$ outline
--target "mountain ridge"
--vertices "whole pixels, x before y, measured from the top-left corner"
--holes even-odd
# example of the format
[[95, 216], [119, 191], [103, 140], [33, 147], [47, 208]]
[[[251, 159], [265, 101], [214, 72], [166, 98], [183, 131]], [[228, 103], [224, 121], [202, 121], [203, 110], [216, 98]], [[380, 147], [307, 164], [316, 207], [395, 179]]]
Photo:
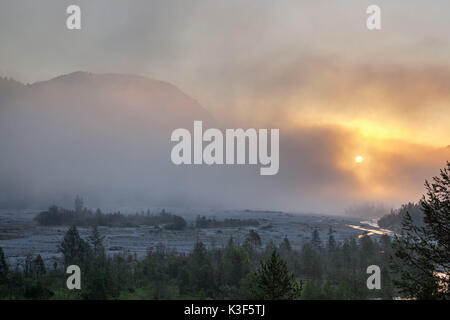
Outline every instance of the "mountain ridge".
[[[73, 87], [89, 91], [96, 90], [99, 95], [99, 90], [109, 90], [112, 95], [116, 93], [124, 92], [129, 95], [132, 94], [134, 98], [138, 98], [143, 102], [149, 102], [150, 106], [155, 99], [160, 102], [166, 98], [176, 98], [176, 102], [181, 102], [190, 107], [190, 113], [197, 114], [202, 114], [210, 121], [214, 121], [213, 117], [198, 101], [170, 82], [155, 79], [140, 75], [117, 73], [95, 73], [84, 71], [76, 71], [69, 73], [60, 75], [47, 80], [26, 84], [11, 78], [0, 77], [0, 104], [1, 102], [1, 96], [10, 98], [17, 94], [31, 94], [37, 90], [45, 90], [54, 86], [60, 90], [64, 90], [68, 88], [73, 92]], [[167, 108], [174, 108], [176, 103], [172, 104], [168, 103], [162, 103]], [[24, 90], [20, 92], [17, 91]]]

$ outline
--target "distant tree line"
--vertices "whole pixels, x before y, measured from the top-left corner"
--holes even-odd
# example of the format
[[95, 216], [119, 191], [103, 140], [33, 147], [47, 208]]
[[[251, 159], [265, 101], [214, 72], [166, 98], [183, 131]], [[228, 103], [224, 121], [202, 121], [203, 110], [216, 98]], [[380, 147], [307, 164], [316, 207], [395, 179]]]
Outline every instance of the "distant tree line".
[[74, 225], [79, 226], [96, 226], [119, 227], [134, 227], [142, 225], [149, 226], [164, 226], [164, 228], [172, 230], [182, 230], [186, 228], [187, 224], [184, 218], [167, 212], [163, 210], [158, 214], [151, 214], [150, 211], [125, 215], [120, 212], [108, 213], [104, 213], [99, 209], [93, 211], [83, 207], [82, 199], [77, 196], [73, 210], [66, 209], [55, 206], [51, 206], [48, 210], [38, 214], [35, 219], [40, 225], [49, 226], [70, 226]]
[[423, 220], [424, 216], [423, 209], [420, 204], [412, 203], [402, 205], [399, 209], [391, 210], [390, 214], [386, 215], [382, 217], [378, 220], [378, 225], [383, 228], [389, 228], [395, 227], [399, 228], [402, 226], [402, 222], [406, 216], [408, 212], [410, 216], [414, 225], [419, 226], [423, 226], [424, 222]]
[[207, 218], [204, 216], [197, 216], [195, 223], [195, 228], [224, 228], [231, 227], [235, 228], [240, 227], [259, 226], [259, 221], [255, 219], [236, 219], [228, 218], [219, 221], [214, 218]]

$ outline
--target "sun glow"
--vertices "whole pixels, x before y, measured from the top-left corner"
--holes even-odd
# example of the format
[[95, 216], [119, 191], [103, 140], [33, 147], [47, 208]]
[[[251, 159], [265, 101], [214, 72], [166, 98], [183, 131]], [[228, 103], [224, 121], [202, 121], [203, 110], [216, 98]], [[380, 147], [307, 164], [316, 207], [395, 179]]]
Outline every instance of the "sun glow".
[[354, 160], [356, 164], [357, 163], [363, 163], [364, 159], [363, 156], [359, 155], [357, 155]]

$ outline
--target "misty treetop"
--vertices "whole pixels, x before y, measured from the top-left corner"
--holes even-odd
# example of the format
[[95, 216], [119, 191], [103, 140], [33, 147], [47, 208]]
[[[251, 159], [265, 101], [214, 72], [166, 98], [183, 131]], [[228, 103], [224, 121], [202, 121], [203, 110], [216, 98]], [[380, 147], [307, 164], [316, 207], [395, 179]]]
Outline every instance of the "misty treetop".
[[65, 225], [70, 226], [74, 225], [81, 226], [94, 226], [121, 227], [134, 227], [142, 225], [149, 226], [163, 226], [167, 229], [174, 230], [181, 230], [186, 228], [187, 224], [184, 218], [167, 212], [163, 210], [158, 214], [151, 214], [148, 210], [145, 214], [144, 212], [126, 215], [121, 213], [120, 211], [112, 213], [103, 213], [98, 208], [95, 212], [82, 207], [82, 203], [78, 198], [75, 202], [75, 210], [66, 209], [55, 206], [51, 206], [48, 210], [38, 214], [35, 219], [40, 225], [51, 226], [58, 226]]
[[[64, 225], [69, 226], [95, 226], [118, 227], [156, 226], [162, 226], [168, 230], [183, 230], [189, 226], [184, 218], [180, 216], [166, 212], [164, 209], [158, 214], [153, 214], [148, 210], [145, 212], [137, 212], [134, 214], [122, 214], [120, 211], [111, 213], [104, 213], [99, 209], [93, 211], [84, 207], [84, 203], [82, 198], [77, 196], [74, 201], [74, 209], [72, 210], [59, 207], [53, 205], [46, 211], [41, 212], [35, 217], [35, 221], [44, 226], [60, 226]], [[227, 218], [223, 220], [217, 220], [214, 218], [208, 218], [199, 215], [191, 226], [195, 228], [230, 228], [256, 226], [261, 225], [257, 219], [241, 219]]]
[[391, 211], [389, 214], [385, 215], [378, 220], [378, 225], [383, 228], [395, 228], [400, 229], [402, 225], [402, 221], [405, 217], [407, 213], [410, 215], [413, 223], [418, 226], [423, 226], [424, 222], [423, 220], [424, 216], [423, 209], [420, 203], [411, 203], [404, 204], [399, 208]]
[[395, 252], [394, 269], [401, 275], [396, 284], [404, 296], [421, 299], [441, 299], [450, 300], [450, 162], [447, 162], [446, 167], [440, 171], [440, 175], [433, 177], [432, 181], [425, 181], [426, 193], [419, 202], [423, 212], [423, 224], [419, 225], [415, 224], [410, 213], [406, 212], [402, 220], [402, 233], [395, 236], [394, 246]]

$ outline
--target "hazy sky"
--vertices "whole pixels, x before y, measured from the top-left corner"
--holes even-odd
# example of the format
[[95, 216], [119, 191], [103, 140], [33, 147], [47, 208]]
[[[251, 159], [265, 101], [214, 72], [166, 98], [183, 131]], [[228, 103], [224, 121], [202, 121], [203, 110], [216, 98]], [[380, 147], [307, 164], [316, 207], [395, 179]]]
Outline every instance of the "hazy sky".
[[[365, 26], [367, 6], [374, 1], [349, 0], [325, 1], [293, 1], [245, 0], [213, 1], [201, 0], [142, 1], [104, 0], [75, 2], [82, 8], [82, 31], [70, 31], [65, 28], [66, 7], [74, 1], [48, 1], [3, 0], [0, 5], [0, 74], [25, 82], [45, 80], [61, 74], [82, 70], [94, 72], [119, 72], [140, 74], [174, 83], [196, 98], [206, 107], [223, 118], [228, 116], [222, 111], [234, 108], [248, 119], [257, 107], [261, 111], [260, 96], [270, 94], [270, 104], [286, 112], [285, 104], [301, 103], [295, 95], [301, 92], [304, 104], [314, 109], [314, 103], [307, 102], [303, 90], [307, 87], [309, 95], [323, 91], [332, 98], [342, 89], [349, 98], [356, 84], [357, 94], [373, 101], [374, 95], [384, 99], [385, 88], [395, 94], [396, 83], [408, 82], [408, 90], [400, 95], [414, 95], [413, 87], [421, 86], [423, 77], [434, 95], [449, 94], [446, 85], [436, 88], [436, 82], [448, 82], [450, 21], [448, 17], [450, 5], [449, 1], [376, 1], [382, 11], [382, 31], [368, 31]], [[404, 107], [416, 114], [415, 98], [411, 98]], [[344, 101], [333, 108], [349, 108], [348, 101]]]
[[[365, 28], [366, 7], [374, 1], [350, 0], [328, 1], [324, 0], [308, 1], [231, 0], [225, 1], [191, 0], [162, 0], [158, 1], [140, 0], [129, 1], [117, 0], [75, 1], [49, 0], [34, 1], [22, 0], [2, 0], [0, 4], [0, 38], [2, 45], [0, 59], [1, 73], [17, 77], [23, 81], [37, 81], [75, 70], [109, 71], [113, 70], [159, 76], [169, 81], [190, 83], [194, 79], [214, 79], [217, 85], [230, 85], [235, 71], [243, 72], [254, 65], [281, 60], [287, 65], [307, 56], [340, 57], [349, 61], [375, 64], [430, 65], [448, 64], [450, 21], [448, 17], [450, 3], [445, 0], [428, 1], [422, 0], [394, 1], [375, 1], [382, 9], [382, 31], [370, 32]], [[69, 31], [65, 28], [66, 6], [74, 3], [80, 5], [82, 12], [82, 31]], [[223, 77], [217, 77], [221, 73], [225, 73]]]
[[[388, 199], [392, 203], [414, 200], [420, 195], [423, 180], [443, 166], [443, 160], [448, 159], [450, 140], [450, 2], [446, 0], [371, 1], [359, 0], [291, 0], [234, 0], [220, 1], [198, 0], [143, 0], [49, 1], [2, 0], [0, 4], [0, 75], [12, 77], [25, 83], [46, 80], [59, 75], [79, 70], [101, 73], [115, 72], [137, 74], [173, 83], [194, 98], [221, 122], [254, 126], [279, 127], [284, 129], [286, 141], [300, 140], [312, 156], [305, 157], [297, 150], [287, 151], [288, 165], [297, 171], [294, 159], [302, 160], [306, 172], [313, 170], [317, 174], [307, 178], [302, 188], [315, 179], [318, 186], [311, 195], [341, 195], [355, 202]], [[70, 31], [65, 28], [66, 6], [77, 3], [82, 8], [82, 31]], [[371, 3], [381, 6], [382, 31], [366, 30], [366, 9]], [[352, 159], [360, 153], [366, 162], [356, 167]], [[319, 145], [312, 145], [308, 139], [311, 135]]]

